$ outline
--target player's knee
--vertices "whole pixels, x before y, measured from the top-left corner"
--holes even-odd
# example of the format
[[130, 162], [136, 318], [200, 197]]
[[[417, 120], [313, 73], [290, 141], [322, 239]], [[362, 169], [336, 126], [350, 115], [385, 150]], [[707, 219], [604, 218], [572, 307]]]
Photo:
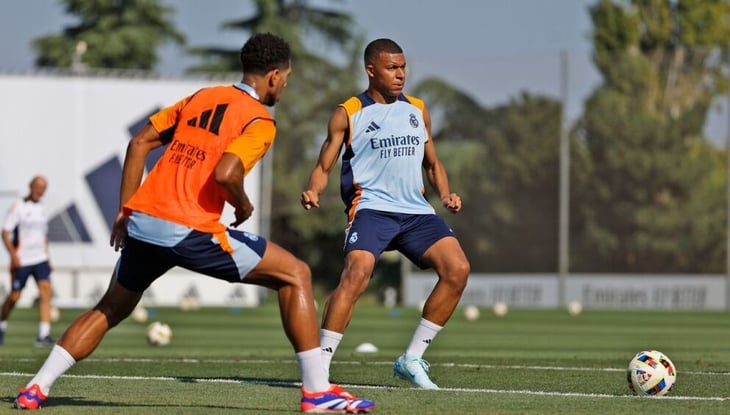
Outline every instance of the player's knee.
[[14, 306], [17, 302], [21, 296], [21, 292], [19, 291], [12, 291], [8, 296], [6, 300], [6, 301], [9, 305]]
[[127, 317], [130, 313], [125, 314], [120, 312], [116, 309], [107, 305], [100, 304], [94, 308], [103, 315], [107, 321], [108, 327], [112, 328], [116, 326]]
[[304, 262], [298, 259], [295, 266], [291, 271], [297, 281], [301, 281], [303, 283], [307, 285], [311, 285], [311, 271], [308, 265]]
[[340, 285], [341, 288], [357, 296], [364, 292], [368, 284], [372, 273], [371, 270], [359, 267], [348, 267], [341, 276]]
[[109, 309], [105, 312], [103, 312], [107, 320], [109, 329], [115, 327], [124, 320], [131, 315], [132, 310], [126, 308], [122, 309], [112, 309], [114, 310]]
[[464, 286], [466, 283], [466, 281], [469, 274], [471, 270], [470, 265], [470, 263], [465, 258], [457, 263], [455, 272], [458, 276], [463, 282]]
[[470, 272], [470, 263], [466, 260], [461, 260], [450, 264], [446, 271], [440, 274], [440, 278], [451, 285], [454, 290], [461, 292], [465, 289], [467, 283], [467, 279]]
[[113, 328], [130, 315], [134, 307], [132, 305], [108, 299], [108, 295], [99, 300], [101, 301], [93, 308], [103, 314], [107, 321], [109, 328]]

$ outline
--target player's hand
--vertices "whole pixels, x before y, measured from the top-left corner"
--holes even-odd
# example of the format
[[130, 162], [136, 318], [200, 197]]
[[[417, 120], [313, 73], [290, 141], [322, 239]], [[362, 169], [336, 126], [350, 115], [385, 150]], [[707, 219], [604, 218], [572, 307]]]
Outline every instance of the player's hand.
[[254, 208], [252, 204], [248, 200], [247, 199], [243, 205], [235, 209], [235, 221], [229, 224], [232, 227], [236, 227], [241, 224], [245, 221], [253, 214]]
[[315, 208], [319, 208], [319, 196], [317, 192], [313, 190], [305, 190], [301, 195], [301, 203], [305, 210], [309, 210], [313, 207]]
[[110, 240], [110, 245], [115, 249], [113, 250], [118, 251], [123, 248], [127, 235], [127, 225], [130, 217], [124, 215], [123, 212], [120, 211], [117, 216], [113, 225]]
[[460, 211], [462, 206], [462, 201], [460, 197], [455, 193], [451, 193], [450, 195], [441, 199], [443, 206], [451, 212], [456, 213]]

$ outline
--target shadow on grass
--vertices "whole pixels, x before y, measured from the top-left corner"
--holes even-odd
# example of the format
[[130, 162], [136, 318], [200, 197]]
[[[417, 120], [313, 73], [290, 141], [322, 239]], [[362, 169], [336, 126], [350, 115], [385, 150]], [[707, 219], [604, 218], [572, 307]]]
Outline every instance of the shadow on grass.
[[[122, 408], [126, 409], [137, 408], [162, 408], [171, 407], [184, 409], [201, 410], [210, 409], [253, 411], [256, 413], [281, 412], [281, 408], [277, 409], [245, 406], [245, 402], [240, 402], [236, 405], [232, 403], [228, 405], [212, 404], [198, 404], [181, 402], [167, 403], [162, 402], [145, 404], [113, 401], [104, 401], [87, 399], [81, 396], [72, 396], [54, 395], [44, 404], [42, 408], [63, 407], [69, 407], [88, 408], [92, 407], [107, 408]], [[301, 387], [301, 381], [292, 379], [286, 380], [270, 378], [236, 377], [189, 377], [173, 377], [174, 380], [181, 383], [194, 384], [198, 383], [202, 384], [220, 382], [231, 384], [253, 385], [277, 388], [294, 389], [298, 391]], [[7, 396], [0, 399], [11, 407], [16, 396]], [[298, 401], [293, 401], [292, 405], [297, 407]]]
[[[250, 407], [245, 405], [225, 405], [195, 404], [169, 403], [170, 404], [160, 403], [148, 404], [90, 400], [82, 397], [60, 396], [54, 396], [43, 405], [43, 409], [66, 407], [89, 408], [122, 408], [126, 409], [137, 408], [160, 408], [171, 407], [183, 409], [192, 409], [209, 410], [216, 409], [227, 410], [254, 411], [258, 413], [273, 412], [280, 413], [281, 409], [254, 407]], [[0, 400], [6, 403], [8, 407], [13, 408], [13, 404], [15, 397], [5, 397]], [[294, 402], [292, 407], [293, 409], [298, 402]]]
[[286, 388], [301, 388], [301, 382], [297, 380], [289, 380], [261, 378], [241, 377], [227, 377], [223, 378], [215, 377], [173, 377], [176, 381], [183, 383], [213, 383], [217, 382], [234, 383], [239, 383], [251, 385], [255, 385]]
[[[256, 411], [257, 413], [274, 412], [280, 412], [280, 409], [253, 407], [246, 406], [244, 401], [236, 405], [196, 404], [187, 404], [183, 402], [167, 403], [132, 403], [109, 401], [92, 400], [79, 396], [72, 396], [54, 395], [46, 401], [42, 408], [63, 407], [72, 407], [127, 408], [159, 408], [172, 407], [184, 409], [215, 409]], [[302, 384], [294, 380], [269, 379], [238, 377], [217, 378], [213, 377], [175, 377], [174, 379], [182, 383], [205, 383], [223, 381], [233, 384], [238, 383], [246, 385], [255, 385], [282, 388], [299, 389]], [[4, 396], [0, 400], [12, 408], [15, 396]], [[299, 404], [297, 400], [293, 405]]]

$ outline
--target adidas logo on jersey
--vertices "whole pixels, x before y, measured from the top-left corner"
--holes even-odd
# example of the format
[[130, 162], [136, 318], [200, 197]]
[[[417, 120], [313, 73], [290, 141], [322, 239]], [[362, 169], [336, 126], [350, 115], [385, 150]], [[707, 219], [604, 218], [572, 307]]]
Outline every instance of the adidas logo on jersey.
[[374, 122], [371, 121], [369, 125], [365, 131], [365, 133], [370, 133], [380, 129], [379, 125]]

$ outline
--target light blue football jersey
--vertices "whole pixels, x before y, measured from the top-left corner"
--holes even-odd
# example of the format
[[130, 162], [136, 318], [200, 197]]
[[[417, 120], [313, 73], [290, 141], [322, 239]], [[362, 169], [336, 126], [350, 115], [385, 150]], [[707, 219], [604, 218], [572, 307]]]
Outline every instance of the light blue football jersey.
[[389, 104], [376, 103], [365, 93], [351, 98], [341, 105], [346, 110], [349, 120], [349, 135], [345, 137], [346, 145], [342, 160], [341, 183], [341, 195], [346, 207], [345, 211], [351, 221], [358, 210], [364, 209], [411, 214], [432, 214], [436, 212], [425, 198], [422, 168], [424, 149], [428, 136], [423, 117], [424, 102], [416, 98], [401, 94], [396, 102]]

